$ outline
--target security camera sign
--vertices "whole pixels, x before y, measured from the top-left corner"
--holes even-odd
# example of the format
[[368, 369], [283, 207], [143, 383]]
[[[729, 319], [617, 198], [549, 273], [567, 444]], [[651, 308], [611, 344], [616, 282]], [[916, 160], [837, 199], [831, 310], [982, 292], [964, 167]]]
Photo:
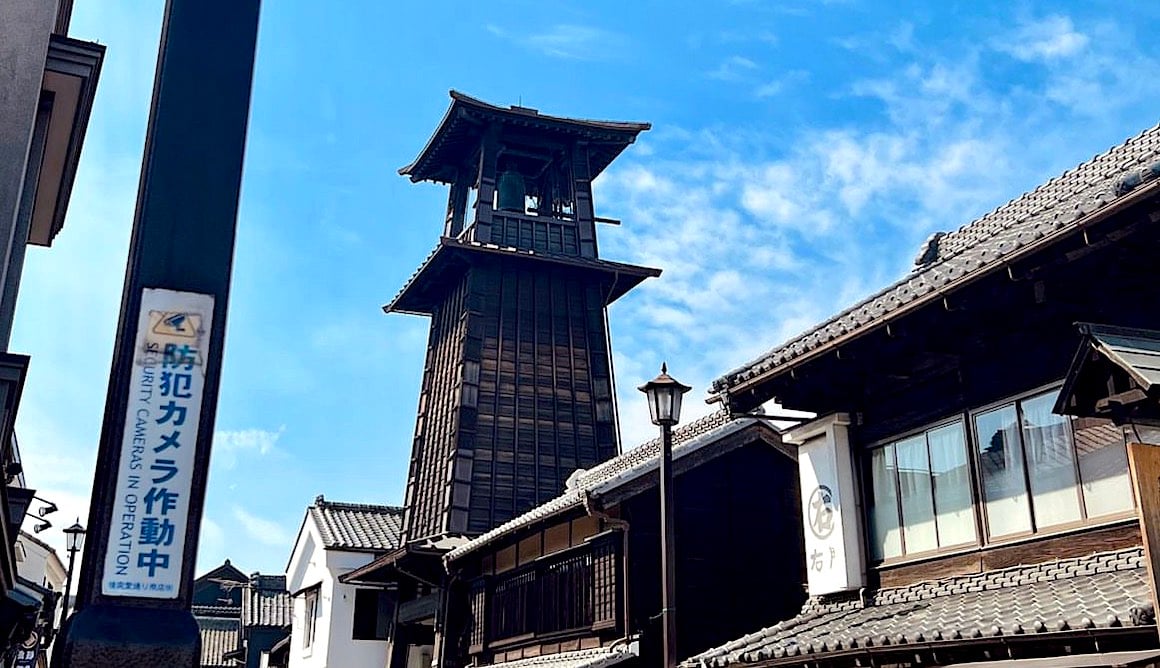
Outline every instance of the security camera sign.
[[104, 559], [102, 593], [107, 596], [176, 599], [179, 595], [197, 439], [214, 301], [212, 295], [145, 288], [141, 302], [127, 408], [108, 547]]

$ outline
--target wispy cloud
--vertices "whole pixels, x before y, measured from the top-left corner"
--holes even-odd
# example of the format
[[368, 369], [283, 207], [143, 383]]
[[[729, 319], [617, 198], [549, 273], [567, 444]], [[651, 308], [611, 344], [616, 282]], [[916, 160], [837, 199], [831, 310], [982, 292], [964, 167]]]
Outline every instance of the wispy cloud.
[[[635, 162], [631, 153], [598, 182], [601, 199], [627, 224], [605, 234], [603, 248], [612, 256], [664, 268], [664, 275], [641, 286], [613, 308], [624, 441], [630, 445], [651, 437], [643, 412], [631, 381], [651, 377], [660, 361], [667, 358], [673, 373], [703, 394], [711, 380], [906, 274], [920, 242], [932, 231], [952, 229], [1088, 156], [1074, 146], [1075, 108], [1060, 106], [1062, 71], [1013, 91], [1005, 80], [990, 79], [986, 59], [997, 57], [987, 44], [952, 54], [924, 54], [912, 33], [893, 37], [903, 45], [915, 43], [914, 55], [881, 76], [848, 82], [835, 98], [842, 101], [870, 100], [880, 105], [872, 122], [801, 125], [787, 138], [770, 131], [743, 131], [736, 128], [666, 133], [644, 140], [658, 143], [652, 155]], [[1107, 75], [1101, 81], [1108, 99], [1144, 101], [1160, 94]], [[1098, 62], [1132, 46], [1129, 39], [1090, 55]], [[617, 322], [633, 322], [633, 336], [617, 332]], [[691, 417], [710, 409], [690, 400]], [[1087, 75], [1084, 68], [1072, 68], [1072, 76]]]
[[259, 517], [250, 513], [236, 504], [233, 508], [233, 517], [242, 527], [244, 531], [242, 538], [252, 539], [264, 545], [281, 548], [289, 551], [293, 537], [288, 530], [277, 522]]
[[1090, 41], [1086, 34], [1077, 31], [1071, 17], [1056, 14], [1037, 20], [1024, 21], [1011, 36], [1005, 38], [998, 44], [998, 48], [1023, 61], [1047, 61], [1074, 56], [1083, 51]]
[[268, 455], [276, 451], [276, 444], [286, 430], [284, 425], [275, 430], [268, 430], [255, 428], [238, 430], [225, 430], [215, 432], [213, 443], [213, 459], [216, 464], [227, 470], [234, 468], [240, 456], [247, 454], [254, 454], [260, 456]]
[[784, 75], [764, 83], [756, 87], [754, 91], [754, 95], [759, 98], [766, 98], [778, 96], [794, 85], [805, 81], [809, 79], [809, 72], [802, 70], [792, 70]]
[[591, 61], [608, 59], [618, 55], [623, 47], [624, 39], [620, 34], [594, 26], [562, 23], [550, 26], [541, 31], [510, 31], [495, 24], [488, 24], [485, 28], [488, 32], [498, 37], [515, 42], [549, 57], [571, 60]]
[[759, 70], [759, 65], [751, 59], [743, 56], [735, 55], [724, 60], [714, 69], [706, 73], [707, 78], [723, 81], [732, 82], [742, 81], [751, 77], [754, 71]]

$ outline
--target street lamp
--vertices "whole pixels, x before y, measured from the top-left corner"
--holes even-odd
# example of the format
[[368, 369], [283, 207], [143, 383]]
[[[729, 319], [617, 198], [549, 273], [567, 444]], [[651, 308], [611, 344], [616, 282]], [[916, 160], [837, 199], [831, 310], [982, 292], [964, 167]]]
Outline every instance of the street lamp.
[[651, 421], [661, 427], [662, 450], [660, 468], [661, 559], [662, 581], [662, 618], [664, 653], [664, 668], [676, 668], [675, 583], [675, 532], [673, 511], [672, 448], [671, 429], [679, 420], [683, 394], [693, 389], [680, 383], [667, 374], [667, 364], [662, 364], [660, 375], [638, 388], [647, 395]]
[[68, 563], [64, 595], [62, 606], [61, 617], [62, 623], [68, 611], [69, 599], [74, 566], [74, 560], [76, 553], [82, 549], [84, 538], [86, 531], [84, 527], [79, 524], [79, 517], [73, 525], [62, 530], [66, 537], [67, 541]]

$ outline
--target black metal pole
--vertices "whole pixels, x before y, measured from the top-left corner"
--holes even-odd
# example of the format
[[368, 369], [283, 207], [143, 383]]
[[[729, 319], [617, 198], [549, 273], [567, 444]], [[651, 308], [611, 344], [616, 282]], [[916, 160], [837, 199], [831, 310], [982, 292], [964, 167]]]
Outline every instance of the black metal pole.
[[120, 315], [107, 396], [74, 615], [65, 623], [54, 663], [58, 668], [153, 667], [195, 668], [200, 662], [200, 637], [190, 606], [219, 386], [242, 169], [254, 65], [260, 0], [167, 0]]
[[677, 663], [675, 606], [676, 591], [675, 586], [675, 531], [673, 507], [672, 449], [671, 424], [662, 424], [662, 453], [660, 466], [661, 534], [662, 551], [661, 558], [663, 584], [662, 597], [662, 614], [664, 653], [664, 668], [675, 668]]
[[[65, 576], [65, 590], [64, 597], [60, 601], [60, 631], [64, 631], [65, 620], [68, 616], [68, 594], [72, 589], [72, 572], [73, 566], [77, 560], [77, 547], [73, 546], [68, 549], [68, 572]], [[58, 638], [53, 639], [52, 644], [52, 654], [54, 660], [60, 652], [60, 646], [64, 645], [58, 633]]]

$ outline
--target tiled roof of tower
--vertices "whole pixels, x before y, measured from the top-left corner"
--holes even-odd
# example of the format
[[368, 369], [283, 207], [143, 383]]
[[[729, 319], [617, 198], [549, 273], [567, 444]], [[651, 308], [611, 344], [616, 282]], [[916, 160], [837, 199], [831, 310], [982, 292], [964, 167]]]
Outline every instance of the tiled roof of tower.
[[[661, 442], [658, 437], [587, 470], [578, 470], [569, 478], [566, 491], [561, 495], [524, 513], [459, 547], [446, 554], [446, 561], [458, 559], [501, 537], [539, 520], [582, 505], [586, 496], [596, 496], [643, 475], [659, 466]], [[726, 411], [719, 410], [673, 431], [673, 456], [674, 460], [761, 421], [755, 418], [731, 419]]]
[[225, 658], [225, 654], [235, 651], [240, 645], [240, 622], [236, 619], [209, 617], [195, 617], [201, 635], [201, 661], [199, 665], [203, 668], [233, 668], [237, 663]]
[[535, 128], [540, 131], [573, 139], [585, 137], [600, 140], [593, 143], [589, 159], [591, 178], [595, 178], [625, 147], [633, 142], [638, 134], [651, 128], [650, 123], [590, 120], [562, 117], [541, 114], [538, 110], [520, 106], [502, 107], [485, 102], [451, 89], [451, 104], [429, 141], [412, 163], [400, 169], [399, 174], [411, 177], [412, 181], [430, 180], [438, 182], [450, 182], [452, 167], [461, 163], [464, 157], [477, 147], [482, 130], [479, 119], [498, 120], [506, 125]]
[[1128, 549], [919, 583], [904, 587], [883, 589], [870, 593], [864, 606], [855, 595], [826, 599], [810, 598], [798, 616], [690, 658], [682, 664], [685, 668], [720, 668], [747, 664], [790, 665], [901, 645], [1000, 641], [1004, 637], [1042, 634], [1046, 637], [1060, 637], [1070, 633], [1089, 635], [1093, 629], [1154, 625], [1155, 619], [1142, 548]]
[[422, 277], [429, 276], [428, 272], [441, 272], [447, 265], [465, 252], [484, 253], [529, 261], [550, 262], [580, 270], [596, 271], [616, 275], [617, 279], [605, 298], [606, 304], [610, 304], [647, 278], [661, 276], [661, 269], [633, 265], [600, 259], [529, 250], [508, 246], [447, 237], [442, 237], [435, 248], [412, 274], [391, 302], [382, 307], [386, 313], [428, 313], [435, 304], [426, 304], [422, 295], [413, 295]]
[[1160, 126], [1154, 127], [952, 232], [932, 236], [920, 254], [916, 270], [898, 282], [741, 367], [728, 372], [711, 384], [713, 393], [727, 393], [731, 388], [819, 351], [830, 349], [836, 342], [855, 335], [884, 322], [905, 309], [933, 299], [967, 281], [1036, 246], [1073, 231], [1115, 205], [1160, 190]]
[[309, 513], [318, 528], [325, 548], [358, 551], [387, 551], [396, 549], [400, 546], [403, 509], [399, 507], [364, 504], [355, 504], [327, 501], [320, 495], [309, 509]]

